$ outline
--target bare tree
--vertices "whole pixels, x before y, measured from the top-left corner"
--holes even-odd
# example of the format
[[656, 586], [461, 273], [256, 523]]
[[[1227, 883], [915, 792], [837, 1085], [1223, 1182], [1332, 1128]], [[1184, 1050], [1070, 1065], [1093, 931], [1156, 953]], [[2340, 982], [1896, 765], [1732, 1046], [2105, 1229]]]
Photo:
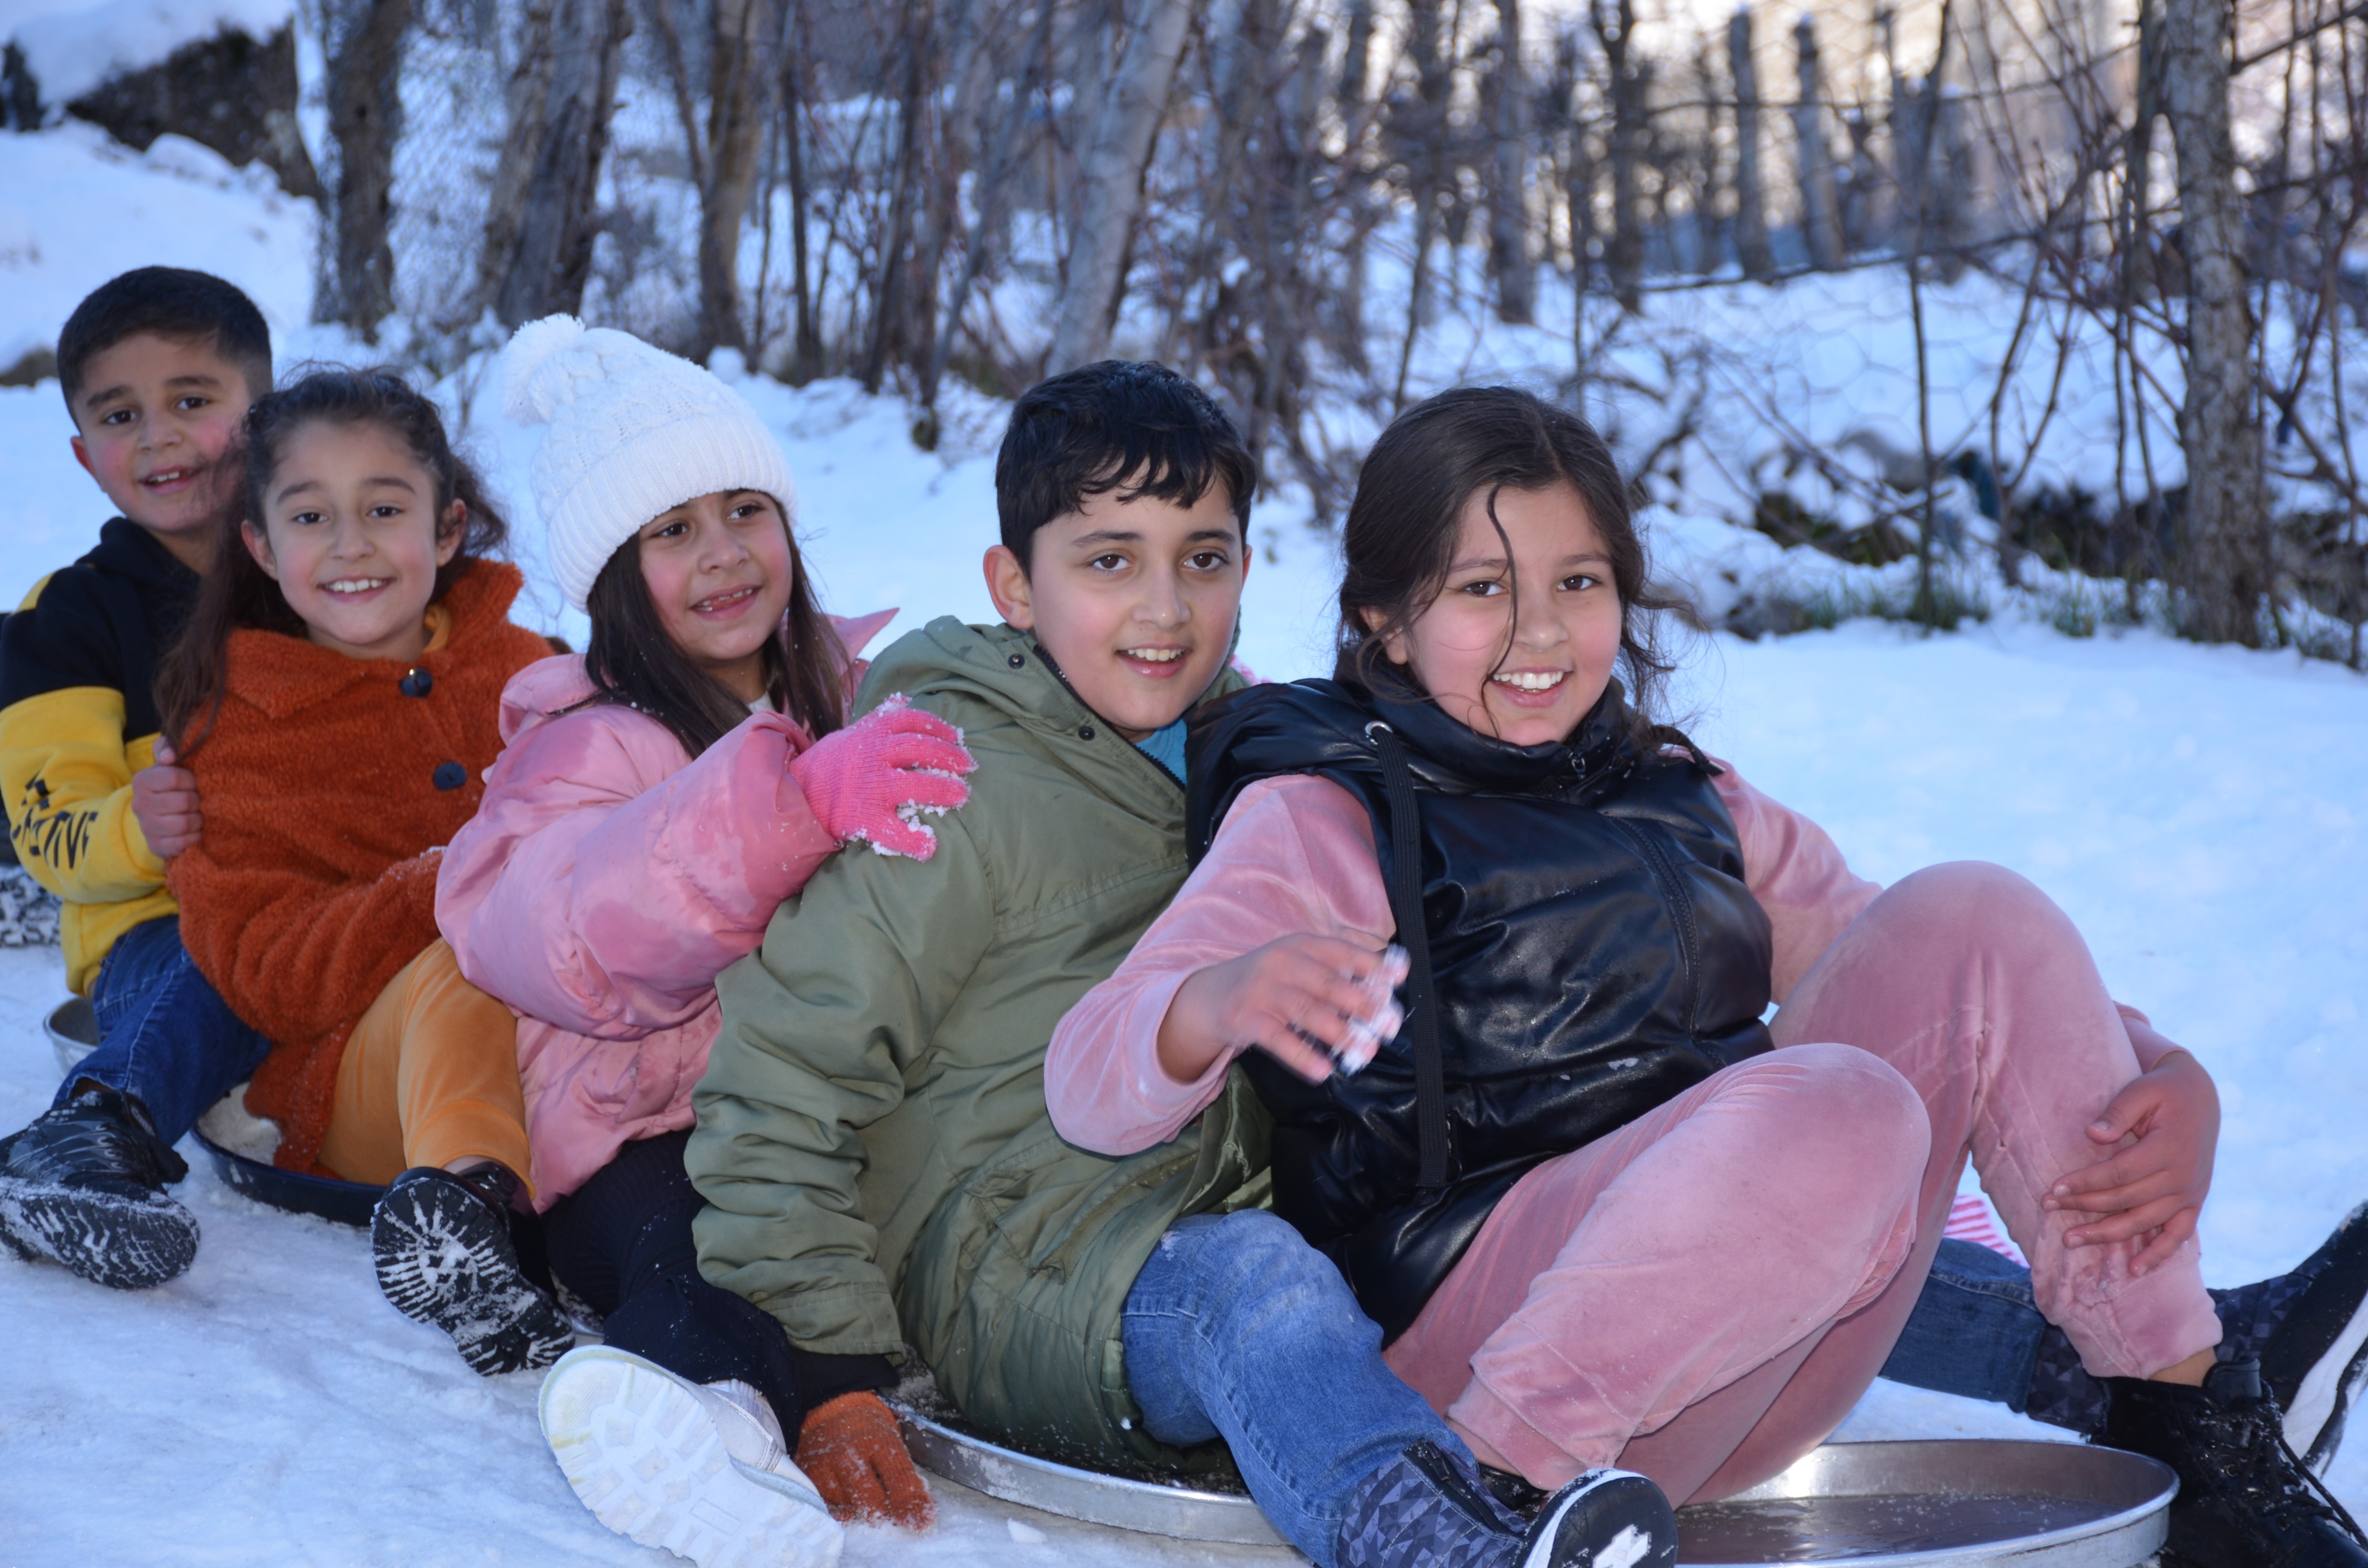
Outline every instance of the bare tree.
[[972, 293], [989, 267], [1013, 190], [1022, 153], [1021, 133], [1027, 120], [1025, 107], [1035, 90], [1042, 63], [1049, 59], [1055, 8], [1049, 4], [1039, 4], [1034, 40], [1023, 56], [1018, 76], [1010, 84], [1009, 102], [995, 117], [994, 139], [979, 169], [977, 214], [963, 244], [963, 263], [952, 284], [933, 347], [920, 376], [919, 400], [924, 409], [934, 414], [939, 387]]
[[1631, 312], [1641, 308], [1645, 243], [1640, 179], [1650, 131], [1647, 120], [1648, 66], [1634, 50], [1634, 11], [1633, 0], [1590, 0], [1589, 20], [1604, 59], [1611, 111], [1609, 155], [1611, 178], [1611, 230], [1606, 260], [1615, 298]]
[[[898, 150], [890, 184], [890, 197], [884, 237], [879, 249], [868, 345], [860, 376], [867, 391], [878, 392], [893, 358], [900, 358], [927, 334], [907, 332], [911, 297], [920, 283], [913, 275], [912, 240], [930, 147], [935, 108], [937, 7], [934, 0], [907, 0], [902, 29], [902, 87], [898, 102]], [[925, 285], [934, 293], [933, 278]]]
[[1496, 0], [1499, 24], [1493, 68], [1488, 78], [1494, 146], [1494, 177], [1490, 184], [1490, 259], [1497, 290], [1497, 308], [1500, 320], [1526, 324], [1534, 315], [1535, 275], [1529, 250], [1528, 180], [1531, 140], [1526, 119], [1528, 96], [1524, 81], [1520, 0]]
[[2246, 297], [2243, 210], [2237, 187], [2229, 111], [2230, 11], [2220, 0], [2164, 0], [2161, 94], [2177, 153], [2182, 248], [2187, 270], [2186, 386], [2178, 423], [2188, 472], [2186, 534], [2181, 551], [2188, 630], [2203, 640], [2258, 643], [2261, 607], [2273, 587], [2268, 534], [2268, 499], [2254, 392], [2253, 323]]
[[1840, 267], [1845, 256], [1839, 201], [1833, 160], [1824, 127], [1822, 74], [1814, 18], [1804, 13], [1796, 22], [1794, 30], [1798, 64], [1798, 97], [1793, 111], [1795, 123], [1804, 234], [1812, 266], [1823, 270]]
[[772, 122], [787, 17], [786, 0], [711, 0], [710, 77], [699, 239], [700, 327], [694, 356], [703, 360], [715, 347], [747, 347], [739, 278], [738, 247], [757, 172], [764, 134]]
[[411, 18], [411, 0], [359, 0], [343, 19], [328, 67], [329, 131], [337, 153], [332, 207], [329, 274], [316, 296], [316, 319], [345, 324], [375, 344], [379, 325], [393, 310], [394, 256], [390, 245], [395, 150], [404, 128], [399, 77], [404, 36]]
[[[1269, 473], [1304, 482], [1321, 519], [1349, 493], [1363, 433], [1411, 396], [1442, 314], [1533, 317], [1536, 263], [1572, 265], [1574, 377], [1641, 448], [1646, 484], [1730, 464], [1733, 418], [1703, 418], [1706, 397], [1748, 403], [1831, 532], [1867, 514], [1888, 530], [1874, 559], [1920, 558], [1914, 617], [1947, 625], [1964, 608], [1951, 556], [1979, 536], [1940, 476], [1972, 484], [2016, 591], [2055, 592], [2065, 570], [2120, 578], [2123, 616], [2180, 614], [2195, 635], [2282, 638], [2351, 659], [2368, 614], [2368, 494], [2352, 451], [2354, 347], [2368, 297], [2354, 263], [2368, 207], [2368, 58], [2356, 0], [2249, 0], [2233, 58], [2230, 22], [2141, 0], [2135, 40], [2099, 40], [2095, 4], [1944, 5], [1930, 70], [1902, 72], [1889, 51], [1890, 4], [1871, 2], [1871, 45], [1797, 28], [1799, 86], [1770, 96], [1756, 72], [1752, 15], [1658, 45], [1635, 0], [1595, 0], [1525, 50], [1520, 0], [517, 0], [507, 127], [485, 222], [479, 286], [438, 328], [459, 332], [484, 301], [509, 320], [574, 307], [699, 348], [734, 343], [797, 380], [837, 369], [916, 394], [916, 441], [933, 442], [939, 390], [951, 375], [1003, 390], [1105, 352], [1120, 309], [1229, 407]], [[1656, 314], [1651, 334], [1590, 295], [1607, 283], [1630, 312], [1653, 294], [1721, 282], [1729, 255], [1755, 279], [1778, 276], [1778, 209], [1816, 267], [1891, 267], [1915, 347], [1915, 436], [1873, 482], [1772, 392], [1765, 344], [1705, 342]], [[340, 100], [351, 178], [326, 230], [338, 276], [323, 306], [368, 322], [390, 294], [388, 154], [370, 149], [392, 97]], [[596, 210], [628, 4], [646, 5], [655, 83], [674, 95], [680, 141], [627, 165], [613, 211]], [[2015, 318], [1993, 388], [1955, 387], [1964, 294], [1931, 311], [1958, 267], [1978, 268]], [[401, 0], [334, 0], [354, 10], [332, 62], [358, 84], [406, 46]], [[1394, 256], [1386, 319], [1363, 296], [1369, 241], [1387, 233]], [[2153, 119], [2172, 113], [2180, 179], [2147, 178]], [[2237, 89], [2263, 133], [2246, 168], [2226, 145]], [[436, 61], [450, 25], [432, 8], [409, 21]], [[667, 184], [700, 201], [697, 224], [668, 222]], [[2066, 463], [2065, 428], [2113, 432]], [[686, 321], [666, 282], [696, 278], [697, 313]], [[1791, 117], [1793, 148], [1770, 148], [1768, 114]], [[763, 244], [742, 239], [761, 187]], [[600, 293], [585, 288], [596, 234], [601, 244]]]
[[1737, 259], [1747, 277], [1760, 280], [1771, 276], [1776, 268], [1767, 233], [1760, 161], [1759, 95], [1753, 54], [1753, 23], [1748, 7], [1738, 7], [1729, 18], [1727, 33], [1730, 71], [1735, 93], [1736, 145], [1735, 243]]
[[1424, 319], [1432, 305], [1432, 256], [1448, 182], [1449, 102], [1453, 86], [1452, 20], [1443, 14], [1441, 0], [1409, 0], [1406, 49], [1415, 69], [1415, 94], [1409, 101], [1402, 93], [1392, 95], [1387, 109], [1387, 141], [1404, 168], [1403, 189], [1413, 209], [1412, 263], [1405, 325], [1391, 396], [1391, 408], [1403, 407], [1416, 345]]
[[1046, 369], [1055, 372], [1091, 362], [1105, 354], [1123, 278], [1123, 266], [1143, 202], [1145, 170], [1190, 23], [1194, 0], [1135, 0], [1129, 7], [1127, 40], [1099, 106], [1085, 154], [1076, 233]]
[[533, 0], [526, 16], [526, 42], [508, 88], [507, 132], [495, 169], [479, 267], [478, 296], [506, 326], [580, 308], [598, 232], [598, 183], [616, 95], [620, 50], [631, 25], [624, 0]]
[[822, 374], [825, 352], [815, 309], [809, 225], [812, 209], [805, 155], [804, 108], [808, 94], [803, 87], [804, 73], [811, 56], [807, 8], [802, 0], [792, 0], [799, 37], [797, 46], [784, 62], [782, 86], [781, 139], [791, 193], [793, 306], [791, 378], [799, 385]]

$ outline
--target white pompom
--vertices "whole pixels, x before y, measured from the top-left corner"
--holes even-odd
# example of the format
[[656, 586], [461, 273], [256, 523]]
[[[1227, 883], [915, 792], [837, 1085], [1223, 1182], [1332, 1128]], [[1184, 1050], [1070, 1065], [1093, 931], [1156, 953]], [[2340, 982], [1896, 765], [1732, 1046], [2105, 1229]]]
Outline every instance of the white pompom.
[[575, 345], [587, 331], [583, 321], [571, 315], [555, 314], [521, 325], [502, 352], [500, 364], [504, 409], [509, 418], [522, 425], [542, 424], [564, 397], [561, 386], [552, 383], [565, 378], [538, 378], [538, 374], [553, 357]]

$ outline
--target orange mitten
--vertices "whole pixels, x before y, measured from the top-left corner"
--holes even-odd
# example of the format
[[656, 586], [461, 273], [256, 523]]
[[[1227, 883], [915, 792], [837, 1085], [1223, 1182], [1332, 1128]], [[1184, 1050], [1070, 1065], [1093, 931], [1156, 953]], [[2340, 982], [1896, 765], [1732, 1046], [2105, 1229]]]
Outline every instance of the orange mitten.
[[904, 1445], [894, 1416], [876, 1393], [859, 1391], [836, 1397], [807, 1414], [800, 1432], [794, 1460], [821, 1494], [834, 1517], [843, 1522], [884, 1520], [917, 1531], [934, 1523], [934, 1502]]

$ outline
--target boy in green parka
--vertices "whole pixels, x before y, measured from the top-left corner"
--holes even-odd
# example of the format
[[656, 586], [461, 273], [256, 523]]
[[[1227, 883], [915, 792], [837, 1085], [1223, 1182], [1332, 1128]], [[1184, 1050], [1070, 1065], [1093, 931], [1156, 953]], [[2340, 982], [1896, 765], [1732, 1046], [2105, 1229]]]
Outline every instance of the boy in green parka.
[[[959, 727], [978, 765], [966, 811], [940, 822], [928, 860], [839, 856], [773, 917], [762, 948], [719, 978], [723, 1024], [698, 1093], [688, 1170], [710, 1206], [696, 1222], [702, 1273], [772, 1313], [799, 1354], [919, 1356], [966, 1416], [983, 1427], [1087, 1464], [1140, 1461], [1205, 1467], [1220, 1435], [1277, 1528], [1322, 1564], [1412, 1564], [1455, 1547], [1474, 1565], [1579, 1562], [1617, 1539], [1622, 1564], [1675, 1562], [1668, 1508], [1647, 1482], [1607, 1471], [1581, 1479], [1529, 1527], [1487, 1498], [1467, 1449], [1380, 1360], [1378, 1335], [1331, 1264], [1263, 1210], [1268, 1122], [1239, 1076], [1191, 1129], [1162, 1147], [1116, 1160], [1064, 1142], [1046, 1117], [1042, 1062], [1055, 1023], [1121, 960], [1185, 881], [1184, 718], [1242, 684], [1227, 664], [1246, 572], [1254, 466], [1230, 423], [1205, 393], [1162, 367], [1107, 361], [1042, 383], [1016, 405], [996, 472], [1002, 537], [984, 562], [1002, 626], [937, 620], [881, 654], [857, 699], [859, 712], [898, 692]], [[802, 1436], [801, 1464], [871, 1467], [887, 1513], [911, 1476], [892, 1423]]]

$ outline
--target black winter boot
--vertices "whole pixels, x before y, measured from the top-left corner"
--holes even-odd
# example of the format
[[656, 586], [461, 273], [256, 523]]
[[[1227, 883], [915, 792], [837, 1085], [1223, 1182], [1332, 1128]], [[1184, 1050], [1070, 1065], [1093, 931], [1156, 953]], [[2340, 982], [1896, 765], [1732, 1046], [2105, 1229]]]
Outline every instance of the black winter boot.
[[[2346, 1418], [2368, 1382], [2368, 1204], [2351, 1211], [2317, 1251], [2285, 1279], [2301, 1281], [2304, 1288], [2276, 1303], [2279, 1317], [2261, 1339], [2260, 1356], [2262, 1381], [2283, 1413], [2285, 1440], [2312, 1470], [2324, 1476], [2341, 1441]], [[2232, 1301], [2225, 1297], [2220, 1303], [2224, 1324], [2230, 1322]]]
[[372, 1215], [372, 1239], [377, 1276], [386, 1300], [404, 1315], [450, 1334], [470, 1368], [486, 1376], [550, 1366], [574, 1346], [574, 1332], [549, 1292], [532, 1281], [523, 1268], [510, 1230], [510, 1208], [521, 1187], [517, 1176], [498, 1165], [490, 1163], [461, 1175], [428, 1166], [404, 1171], [390, 1187]]
[[185, 1272], [195, 1258], [199, 1231], [192, 1214], [163, 1190], [188, 1175], [187, 1163], [156, 1135], [137, 1101], [112, 1088], [92, 1085], [0, 1142], [0, 1236], [19, 1256], [51, 1260], [97, 1283], [124, 1290], [162, 1285]]
[[1534, 1521], [1525, 1521], [1494, 1501], [1476, 1469], [1425, 1440], [1381, 1466], [1353, 1494], [1342, 1520], [1336, 1556], [1340, 1568], [1675, 1568], [1679, 1543], [1673, 1514], [1659, 1489], [1643, 1476], [1605, 1468], [1584, 1473], [1546, 1499]]
[[[2216, 1356], [2221, 1362], [2259, 1360], [2263, 1384], [2283, 1412], [2285, 1441], [2312, 1470], [2324, 1476], [2340, 1444], [2346, 1417], [2368, 1384], [2368, 1224], [2359, 1223], [2368, 1210], [2365, 1204], [2345, 1218], [2315, 1252], [2288, 1272], [2241, 1286], [2210, 1290], [2224, 1332]], [[2108, 1398], [2104, 1385], [2089, 1374], [2063, 1330], [2050, 1324], [2039, 1339], [2025, 1415], [2100, 1439], [2106, 1425]]]
[[2110, 1445], [2153, 1457], [2175, 1471], [2180, 1489], [2171, 1506], [2164, 1562], [2186, 1568], [2368, 1568], [2368, 1544], [2350, 1517], [2294, 1457], [2283, 1439], [2279, 1407], [2262, 1392], [2256, 1362], [2239, 1361], [2215, 1365], [2203, 1388], [2132, 1379], [2109, 1379], [2112, 1398], [2105, 1439]]

